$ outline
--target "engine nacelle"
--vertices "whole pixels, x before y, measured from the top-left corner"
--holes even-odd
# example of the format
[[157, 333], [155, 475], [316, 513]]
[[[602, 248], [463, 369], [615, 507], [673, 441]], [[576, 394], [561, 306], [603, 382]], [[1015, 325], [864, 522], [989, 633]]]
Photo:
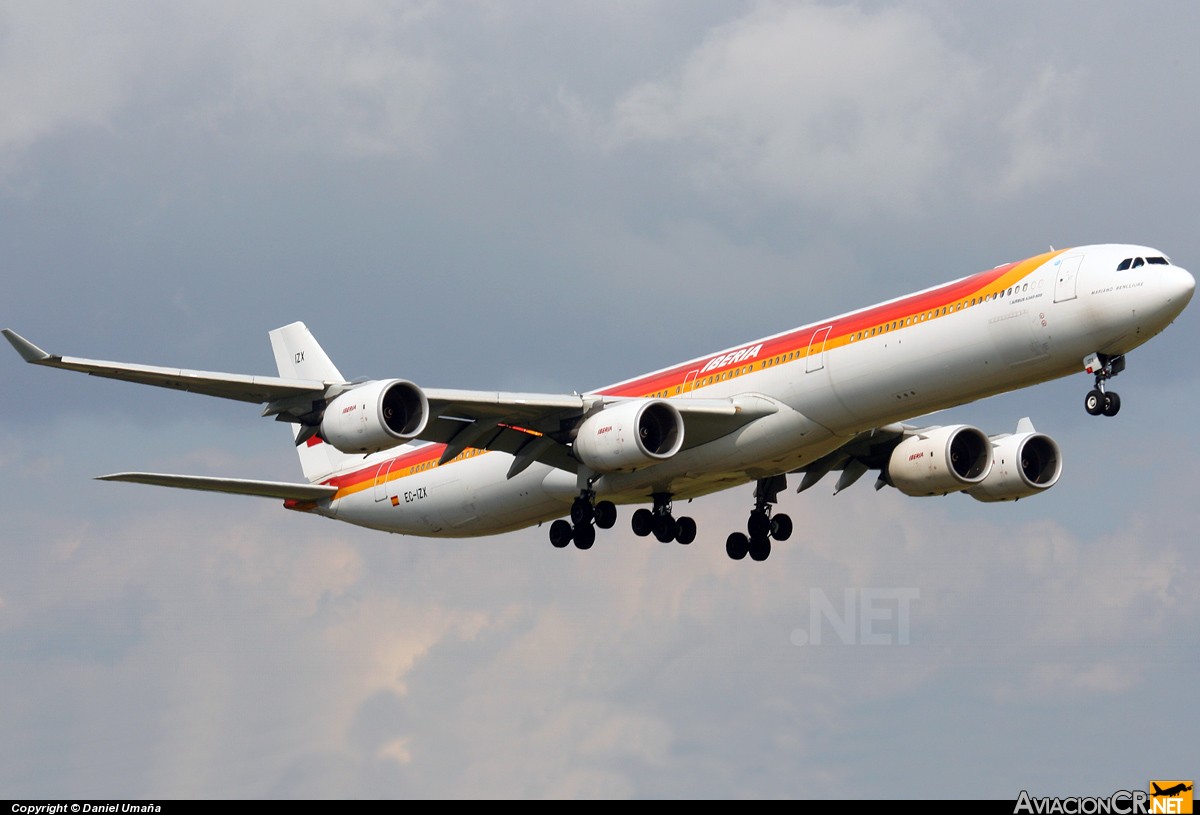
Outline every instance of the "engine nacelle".
[[394, 447], [417, 436], [425, 428], [429, 413], [428, 401], [423, 391], [412, 383], [404, 380], [382, 380], [369, 382], [344, 393], [332, 400], [326, 408], [321, 424], [321, 438], [343, 453], [370, 453]]
[[576, 458], [588, 467], [597, 472], [631, 471], [656, 461], [670, 458], [681, 449], [684, 437], [683, 417], [674, 406], [664, 400], [631, 400], [617, 403], [586, 419], [579, 427], [573, 447]]
[[894, 449], [888, 464], [888, 475], [891, 483], [908, 496], [942, 495], [967, 489], [982, 483], [992, 469], [992, 444], [986, 435], [976, 428], [963, 424], [932, 429], [907, 438]]
[[983, 502], [1012, 501], [1035, 494], [1051, 487], [1058, 481], [1062, 468], [1060, 447], [1052, 438], [1042, 433], [1032, 432], [1011, 435], [994, 442], [992, 470], [978, 486], [969, 489], [966, 493]]

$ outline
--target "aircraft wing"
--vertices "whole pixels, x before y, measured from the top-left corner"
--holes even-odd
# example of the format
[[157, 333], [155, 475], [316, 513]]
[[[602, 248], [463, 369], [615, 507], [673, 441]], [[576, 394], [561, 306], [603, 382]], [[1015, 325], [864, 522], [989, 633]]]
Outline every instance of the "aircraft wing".
[[[417, 438], [447, 445], [442, 460], [446, 462], [469, 448], [505, 451], [516, 457], [509, 477], [536, 461], [574, 472], [579, 468], [567, 445], [575, 428], [593, 412], [622, 399], [597, 394], [571, 395], [443, 389], [423, 389], [430, 408], [429, 422]], [[26, 362], [102, 377], [253, 403], [267, 403], [264, 415], [308, 425], [311, 416], [319, 416], [326, 400], [353, 387], [352, 383], [200, 371], [61, 356], [48, 353], [10, 329], [2, 329], [3, 335]], [[701, 445], [734, 431], [756, 419], [778, 411], [778, 404], [766, 397], [748, 394], [728, 399], [670, 399], [685, 421], [683, 450]], [[132, 480], [135, 475], [143, 482], [197, 489], [219, 489], [223, 483], [234, 493], [247, 485], [228, 480], [207, 481], [199, 478], [184, 484], [189, 477], [148, 474], [121, 474], [108, 480]], [[313, 426], [297, 437], [300, 443], [316, 433]], [[275, 496], [272, 492], [250, 492]]]
[[336, 487], [324, 485], [266, 481], [168, 474], [128, 472], [99, 476], [96, 480], [125, 482], [263, 497], [311, 501], [332, 496], [337, 491]]
[[322, 397], [330, 383], [316, 381], [212, 372], [104, 361], [49, 354], [10, 329], [0, 331], [26, 362], [85, 373], [90, 375], [185, 391], [253, 403], [260, 403], [302, 396]]
[[[419, 438], [447, 445], [440, 462], [449, 461], [468, 448], [504, 451], [517, 458], [509, 472], [511, 478], [535, 460], [574, 473], [579, 466], [563, 441], [586, 416], [609, 400], [600, 395], [562, 395], [429, 389], [425, 391], [432, 417]], [[697, 446], [730, 433], [755, 419], [774, 413], [779, 409], [771, 399], [745, 394], [731, 399], [697, 399], [671, 400], [670, 404], [679, 410], [684, 420], [684, 449]]]
[[[896, 423], [873, 429], [856, 435], [840, 447], [794, 472], [803, 472], [804, 476], [796, 492], [801, 492], [813, 486], [832, 470], [840, 470], [841, 474], [835, 487], [835, 494], [850, 486], [869, 470], [884, 470], [893, 450], [914, 428], [904, 424]], [[876, 484], [877, 490], [883, 485]]]

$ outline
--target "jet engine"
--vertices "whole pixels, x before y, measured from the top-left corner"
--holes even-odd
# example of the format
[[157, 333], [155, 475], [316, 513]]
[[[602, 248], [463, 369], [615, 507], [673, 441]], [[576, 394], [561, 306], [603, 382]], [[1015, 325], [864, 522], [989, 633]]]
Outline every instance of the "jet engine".
[[1038, 493], [1053, 486], [1058, 480], [1062, 470], [1061, 453], [1058, 444], [1049, 436], [1035, 431], [1010, 435], [994, 440], [993, 463], [991, 471], [978, 485], [967, 490], [968, 494], [977, 500], [986, 502], [1011, 501]]
[[888, 478], [893, 485], [909, 496], [941, 495], [964, 490], [983, 483], [992, 467], [992, 443], [981, 430], [967, 425], [954, 425], [921, 431], [904, 440], [893, 450], [887, 466]]
[[684, 437], [683, 417], [674, 406], [664, 400], [630, 400], [617, 403], [587, 418], [578, 429], [573, 448], [577, 459], [596, 472], [631, 471], [656, 461], [670, 458], [681, 449]]
[[343, 453], [364, 454], [391, 448], [416, 437], [425, 428], [429, 413], [428, 401], [423, 391], [411, 382], [393, 379], [369, 382], [344, 393], [332, 400], [325, 409], [320, 428], [321, 438]]

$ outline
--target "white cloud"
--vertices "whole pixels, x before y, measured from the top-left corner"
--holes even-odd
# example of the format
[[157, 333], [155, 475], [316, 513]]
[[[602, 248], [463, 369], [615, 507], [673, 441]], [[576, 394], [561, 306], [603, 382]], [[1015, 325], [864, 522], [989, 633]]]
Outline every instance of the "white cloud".
[[[868, 13], [857, 6], [764, 3], [743, 18], [717, 28], [684, 59], [675, 75], [631, 88], [616, 104], [606, 142], [612, 148], [660, 144], [683, 151], [681, 160], [704, 189], [714, 195], [750, 182], [759, 193], [845, 214], [886, 212], [897, 215], [938, 200], [946, 188], [961, 193], [960, 185], [994, 187], [1008, 194], [1023, 192], [1082, 159], [1085, 152], [1076, 135], [1056, 126], [1065, 116], [1061, 109], [1075, 88], [1049, 66], [1027, 77], [1025, 67], [983, 65], [948, 41], [928, 19], [903, 5]], [[573, 105], [567, 118], [577, 124], [585, 118]]]

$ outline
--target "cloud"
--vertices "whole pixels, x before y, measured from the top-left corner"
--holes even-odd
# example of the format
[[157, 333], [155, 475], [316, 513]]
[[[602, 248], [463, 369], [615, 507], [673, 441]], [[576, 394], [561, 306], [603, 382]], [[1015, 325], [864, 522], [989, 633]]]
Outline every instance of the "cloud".
[[123, 135], [144, 134], [161, 144], [165, 134], [195, 142], [214, 139], [267, 151], [357, 158], [424, 154], [436, 147], [433, 137], [446, 111], [438, 102], [447, 74], [430, 47], [423, 27], [435, 14], [426, 2], [384, 3], [361, 0], [332, 8], [319, 3], [261, 4], [217, 3], [200, 8], [166, 7], [152, 3], [44, 3], [8, 7], [4, 20], [4, 48], [0, 52], [0, 98], [7, 113], [0, 127], [0, 154], [10, 171], [23, 154], [38, 143], [76, 127], [103, 128]]
[[[3, 762], [27, 779], [10, 788], [28, 793], [142, 796], [281, 795], [600, 797], [671, 795], [836, 795], [874, 753], [867, 745], [852, 756], [839, 747], [863, 710], [875, 710], [874, 731], [899, 734], [906, 711], [932, 705], [953, 682], [956, 704], [984, 704], [979, 724], [1053, 703], [1128, 705], [1153, 672], [1123, 660], [1131, 654], [1153, 657], [1160, 672], [1186, 657], [1174, 647], [1198, 609], [1181, 541], [1148, 505], [1101, 539], [1085, 542], [1053, 520], [997, 524], [985, 505], [952, 519], [944, 501], [857, 489], [835, 497], [813, 493], [783, 499], [799, 531], [764, 564], [728, 561], [721, 547], [725, 531], [742, 523], [751, 499], [748, 486], [684, 505], [701, 526], [701, 540], [687, 548], [632, 537], [624, 519], [589, 552], [553, 550], [540, 528], [484, 540], [438, 542], [386, 536], [280, 511], [274, 502], [135, 488], [109, 493], [121, 511], [91, 520], [60, 509], [61, 532], [45, 532], [24, 561], [7, 557], [0, 618], [6, 665], [3, 694], [24, 702], [0, 715], [4, 733], [28, 733], [72, 768], [65, 780], [37, 748], [24, 755], [8, 736]], [[840, 633], [833, 620], [812, 618], [812, 597], [825, 597], [838, 613], [845, 593], [870, 614]], [[899, 641], [894, 589], [910, 591], [910, 641]], [[798, 771], [760, 775], [764, 750]], [[824, 625], [821, 642], [798, 645], [793, 632]], [[49, 724], [55, 709], [72, 711], [58, 726]]]
[[[634, 86], [616, 102], [606, 140], [610, 150], [660, 145], [673, 152], [703, 189], [714, 194], [751, 182], [758, 194], [850, 215], [898, 214], [941, 200], [945, 187], [956, 193], [963, 181], [1009, 195], [1026, 191], [1085, 158], [1087, 149], [1058, 126], [1075, 88], [1059, 68], [984, 65], [956, 47], [923, 14], [902, 6], [868, 12], [857, 6], [764, 3], [737, 21], [714, 28], [669, 77]], [[567, 119], [577, 123], [584, 117], [572, 103]]]
[[19, 156], [37, 141], [69, 127], [106, 127], [127, 98], [123, 80], [131, 66], [130, 55], [125, 53], [119, 33], [127, 21], [119, 11], [108, 11], [108, 4], [17, 4], [7, 4], [0, 22], [0, 105], [6, 113], [0, 120], [0, 170], [9, 170]]

